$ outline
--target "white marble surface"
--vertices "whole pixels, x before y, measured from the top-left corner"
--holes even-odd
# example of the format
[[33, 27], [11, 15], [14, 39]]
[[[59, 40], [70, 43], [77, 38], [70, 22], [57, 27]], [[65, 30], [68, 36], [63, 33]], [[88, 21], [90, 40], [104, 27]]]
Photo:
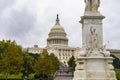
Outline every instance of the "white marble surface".
[[101, 15], [98, 11], [94, 12], [90, 11], [85, 11], [84, 16], [81, 17], [81, 21], [80, 21], [82, 24], [82, 45], [83, 45], [81, 50], [77, 57], [76, 62], [77, 65], [74, 73], [74, 77], [73, 80], [117, 80], [116, 77], [115, 73], [114, 68], [112, 65], [113, 59], [114, 58], [110, 57], [110, 52], [108, 51], [106, 51], [106, 49], [103, 45], [103, 24], [102, 22], [105, 17]]

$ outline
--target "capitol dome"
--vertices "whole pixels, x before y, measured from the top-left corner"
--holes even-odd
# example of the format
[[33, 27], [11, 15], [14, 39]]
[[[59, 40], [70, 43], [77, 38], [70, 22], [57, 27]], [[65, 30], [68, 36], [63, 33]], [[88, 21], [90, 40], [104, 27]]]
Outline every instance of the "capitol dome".
[[68, 44], [68, 38], [66, 37], [66, 33], [63, 28], [60, 24], [59, 22], [59, 18], [57, 14], [56, 24], [53, 26], [48, 35], [49, 36], [47, 40], [47, 44], [48, 46], [55, 45], [62, 45], [67, 46]]

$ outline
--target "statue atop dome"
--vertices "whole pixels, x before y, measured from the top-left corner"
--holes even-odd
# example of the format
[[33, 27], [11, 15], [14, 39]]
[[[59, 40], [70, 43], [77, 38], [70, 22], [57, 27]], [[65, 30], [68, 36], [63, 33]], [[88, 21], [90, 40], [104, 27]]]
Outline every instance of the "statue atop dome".
[[56, 24], [57, 25], [59, 25], [59, 15], [57, 13]]
[[88, 11], [97, 12], [100, 5], [100, 0], [85, 0], [86, 5], [85, 10], [86, 11]]

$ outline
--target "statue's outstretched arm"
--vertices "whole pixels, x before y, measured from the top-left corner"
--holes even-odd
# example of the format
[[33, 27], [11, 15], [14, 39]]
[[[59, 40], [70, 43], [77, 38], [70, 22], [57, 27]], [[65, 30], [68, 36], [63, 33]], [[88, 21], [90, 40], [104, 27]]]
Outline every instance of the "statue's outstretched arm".
[[93, 34], [93, 30], [92, 29], [93, 27], [91, 25], [90, 30], [91, 34]]

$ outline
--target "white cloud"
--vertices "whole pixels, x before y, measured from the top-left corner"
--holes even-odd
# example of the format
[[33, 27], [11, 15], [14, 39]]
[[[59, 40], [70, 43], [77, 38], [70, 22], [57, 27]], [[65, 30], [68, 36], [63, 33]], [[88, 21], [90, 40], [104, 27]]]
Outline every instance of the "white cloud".
[[[34, 46], [32, 45], [37, 44], [42, 47], [46, 46], [46, 40], [48, 36], [48, 34], [50, 30], [55, 23], [56, 16], [57, 12], [60, 16], [60, 22], [63, 27], [68, 35], [70, 46], [77, 46], [81, 47], [81, 39], [82, 41], [81, 32], [81, 24], [77, 22], [80, 21], [80, 17], [82, 16], [84, 12], [84, 8], [85, 4], [84, 5], [84, 0], [12, 0], [12, 2], [11, 2], [7, 0], [1, 0], [5, 2], [0, 2], [0, 5], [2, 4], [3, 4], [2, 7], [0, 6], [0, 12], [1, 10], [0, 14], [2, 14], [0, 17], [0, 39], [14, 39], [20, 44], [25, 47]], [[119, 29], [120, 31], [119, 25], [120, 21], [119, 19], [120, 9], [118, 9], [120, 6], [119, 4], [120, 2], [119, 0], [111, 0], [113, 1], [107, 0], [101, 0], [100, 12], [106, 17], [103, 22], [104, 22], [103, 29], [104, 27], [104, 43], [107, 43], [107, 41], [110, 41], [108, 48], [120, 48], [120, 46], [118, 44], [120, 43], [120, 39], [119, 37], [120, 33]], [[10, 35], [11, 33], [12, 35], [12, 31], [17, 33], [13, 35], [15, 36]], [[24, 35], [22, 34], [20, 34], [20, 32], [24, 33]], [[21, 35], [23, 37], [17, 37]], [[8, 34], [9, 31], [9, 35], [7, 35], [5, 34]], [[16, 12], [18, 13], [14, 13], [14, 11]], [[18, 23], [21, 22], [21, 24]], [[6, 26], [7, 24], [7, 28]], [[22, 28], [21, 26], [22, 24]]]

